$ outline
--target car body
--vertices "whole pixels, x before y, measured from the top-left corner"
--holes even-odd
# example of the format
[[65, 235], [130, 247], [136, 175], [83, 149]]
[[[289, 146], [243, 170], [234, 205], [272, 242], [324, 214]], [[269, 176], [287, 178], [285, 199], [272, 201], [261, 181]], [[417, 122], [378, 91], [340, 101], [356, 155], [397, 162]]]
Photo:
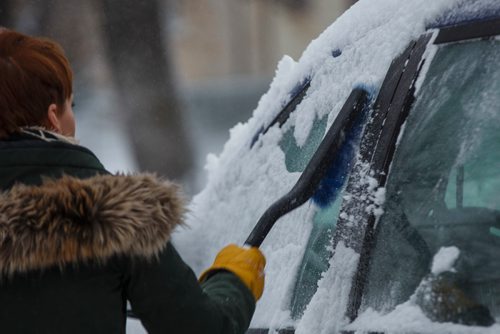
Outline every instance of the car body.
[[208, 160], [209, 179], [207, 187], [193, 200], [188, 223], [193, 227], [176, 235], [174, 242], [187, 261], [198, 271], [209, 265], [217, 250], [228, 242], [242, 243], [265, 210], [293, 187], [331, 128], [340, 125], [343, 117], [351, 117], [352, 121], [339, 132], [334, 157], [326, 170], [316, 170], [323, 175], [319, 187], [308, 202], [280, 219], [263, 242], [262, 248], [268, 259], [266, 288], [248, 333], [496, 333], [500, 330], [500, 207], [500, 2], [488, 0], [463, 1], [449, 0], [404, 2], [394, 0], [366, 1], [356, 4], [310, 45], [298, 63], [286, 57], [280, 63], [274, 80], [249, 121], [234, 128], [220, 157], [210, 156]]

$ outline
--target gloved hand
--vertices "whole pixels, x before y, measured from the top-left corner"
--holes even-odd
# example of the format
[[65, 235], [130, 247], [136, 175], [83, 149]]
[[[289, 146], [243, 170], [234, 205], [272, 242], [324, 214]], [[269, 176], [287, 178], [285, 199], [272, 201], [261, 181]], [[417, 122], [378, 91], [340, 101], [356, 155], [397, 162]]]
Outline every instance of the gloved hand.
[[240, 247], [234, 244], [230, 244], [221, 250], [216, 257], [212, 266], [202, 273], [199, 279], [201, 283], [217, 271], [226, 270], [233, 273], [240, 278], [240, 279], [250, 290], [257, 301], [262, 295], [264, 287], [264, 269], [266, 261], [264, 256], [258, 248], [254, 247]]

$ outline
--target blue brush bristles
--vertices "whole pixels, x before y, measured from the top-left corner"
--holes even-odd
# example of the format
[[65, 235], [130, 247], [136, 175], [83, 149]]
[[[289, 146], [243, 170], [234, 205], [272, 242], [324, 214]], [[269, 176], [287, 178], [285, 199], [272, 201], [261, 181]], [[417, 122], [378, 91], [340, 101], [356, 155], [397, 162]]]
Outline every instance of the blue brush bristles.
[[359, 141], [363, 126], [365, 115], [362, 115], [357, 121], [351, 132], [347, 134], [345, 139], [336, 158], [333, 161], [326, 174], [321, 181], [315, 193], [312, 197], [312, 201], [321, 208], [325, 208], [335, 201], [341, 191], [350, 170], [351, 165], [354, 159], [356, 144]]

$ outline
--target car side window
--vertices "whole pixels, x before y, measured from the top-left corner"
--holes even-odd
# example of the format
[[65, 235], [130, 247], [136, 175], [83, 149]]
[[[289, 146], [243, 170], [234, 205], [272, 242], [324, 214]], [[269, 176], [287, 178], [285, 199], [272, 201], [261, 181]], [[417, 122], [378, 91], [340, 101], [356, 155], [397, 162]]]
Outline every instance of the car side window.
[[[322, 275], [329, 267], [329, 261], [333, 253], [331, 245], [342, 199], [341, 195], [345, 188], [346, 181], [352, 166], [359, 142], [366, 117], [367, 110], [363, 110], [355, 121], [353, 128], [347, 133], [339, 152], [323, 180], [318, 190], [310, 201], [314, 208], [314, 213], [312, 217], [312, 228], [298, 272], [291, 300], [291, 312], [292, 318], [300, 318], [317, 289], [318, 282]], [[300, 148], [296, 143], [293, 133], [293, 127], [286, 132], [280, 142], [280, 146], [285, 154], [286, 167], [289, 172], [302, 172], [320, 144], [327, 127], [327, 117], [316, 119], [305, 143]]]
[[288, 119], [290, 115], [294, 112], [296, 108], [302, 101], [306, 95], [310, 87], [310, 80], [311, 79], [307, 78], [297, 84], [296, 86], [290, 93], [291, 99], [276, 116], [266, 127], [262, 127], [254, 136], [252, 139], [250, 147], [253, 147], [258, 140], [261, 135], [265, 135], [270, 128], [277, 124], [281, 127]]
[[[323, 176], [317, 189], [309, 202], [312, 212], [310, 221], [303, 224], [312, 224], [310, 235], [306, 245], [304, 255], [298, 270], [290, 304], [291, 317], [297, 319], [301, 317], [306, 307], [317, 290], [318, 281], [329, 266], [329, 261], [333, 254], [332, 249], [333, 236], [340, 209], [342, 194], [358, 149], [362, 131], [367, 120], [369, 93], [362, 89], [354, 89], [339, 113], [340, 119], [350, 118], [349, 125], [340, 132], [336, 140], [339, 144], [338, 151], [332, 152], [335, 156]], [[294, 133], [296, 125], [287, 121], [296, 107], [306, 94], [310, 83], [306, 83], [278, 115], [267, 129], [260, 131], [258, 135], [265, 134], [270, 126], [277, 123], [285, 129], [279, 145], [284, 154], [286, 170], [291, 173], [303, 173], [323, 141], [328, 130], [327, 127], [328, 115], [315, 119], [305, 141], [301, 146], [297, 143]]]
[[[430, 320], [437, 322], [452, 322], [467, 325], [490, 326], [500, 317], [500, 263], [498, 257], [500, 246], [500, 154], [497, 148], [500, 141], [500, 71], [497, 66], [500, 61], [500, 41], [492, 39], [441, 45], [434, 57], [411, 110], [392, 165], [386, 188], [387, 194], [384, 214], [378, 224], [361, 311], [370, 308], [382, 313], [389, 313], [398, 305], [408, 302], [417, 305]], [[432, 257], [443, 247], [455, 246], [460, 251], [454, 270], [438, 274], [431, 272]]]
[[285, 163], [288, 172], [302, 172], [318, 147], [325, 133], [327, 120], [327, 116], [320, 119], [315, 119], [311, 130], [305, 142], [302, 146], [297, 145], [294, 135], [295, 126], [292, 127], [284, 133], [283, 138], [280, 142], [280, 147], [285, 154]]

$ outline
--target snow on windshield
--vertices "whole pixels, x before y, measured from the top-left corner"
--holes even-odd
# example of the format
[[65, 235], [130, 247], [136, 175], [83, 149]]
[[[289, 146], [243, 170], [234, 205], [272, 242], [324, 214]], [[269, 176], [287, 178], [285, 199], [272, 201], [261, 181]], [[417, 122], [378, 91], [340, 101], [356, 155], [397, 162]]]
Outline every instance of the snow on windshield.
[[437, 275], [447, 271], [454, 271], [453, 266], [460, 254], [460, 252], [458, 248], [454, 246], [449, 247], [441, 247], [437, 254], [434, 256], [431, 269], [432, 274]]
[[[283, 153], [279, 146], [284, 131], [275, 125], [250, 149], [251, 140], [258, 130], [268, 125], [291, 98], [290, 94], [297, 85], [307, 79], [311, 79], [311, 86], [306, 96], [288, 121], [295, 125], [294, 135], [299, 145], [304, 143], [315, 119], [328, 115], [328, 126], [332, 123], [354, 86], [361, 86], [376, 94], [393, 58], [403, 51], [411, 40], [415, 39], [444, 12], [457, 5], [461, 0], [416, 0], [412, 1], [390, 0], [360, 0], [309, 45], [298, 62], [285, 55], [279, 63], [269, 90], [260, 100], [251, 118], [245, 124], [237, 124], [230, 132], [230, 138], [219, 156], [209, 155], [207, 161], [208, 182], [204, 190], [193, 199], [187, 221], [189, 228], [179, 230], [174, 237], [174, 243], [185, 260], [198, 273], [210, 265], [217, 252], [228, 243], [242, 244], [265, 209], [291, 189], [300, 174], [287, 172]], [[303, 254], [311, 227], [312, 205], [307, 203], [300, 208], [279, 220], [263, 244], [262, 249], [267, 258], [265, 293], [258, 303], [251, 327], [276, 328], [291, 325], [297, 328], [297, 333], [309, 333], [310, 324], [328, 319], [324, 326], [315, 327], [314, 333], [331, 333], [344, 323], [342, 307], [345, 303], [351, 282], [352, 272], [344, 269], [355, 265], [358, 255], [343, 248], [344, 259], [334, 258], [330, 270], [325, 273], [319, 289], [303, 316], [303, 323], [293, 324], [288, 309], [296, 271]], [[327, 293], [331, 288], [339, 291]]]

